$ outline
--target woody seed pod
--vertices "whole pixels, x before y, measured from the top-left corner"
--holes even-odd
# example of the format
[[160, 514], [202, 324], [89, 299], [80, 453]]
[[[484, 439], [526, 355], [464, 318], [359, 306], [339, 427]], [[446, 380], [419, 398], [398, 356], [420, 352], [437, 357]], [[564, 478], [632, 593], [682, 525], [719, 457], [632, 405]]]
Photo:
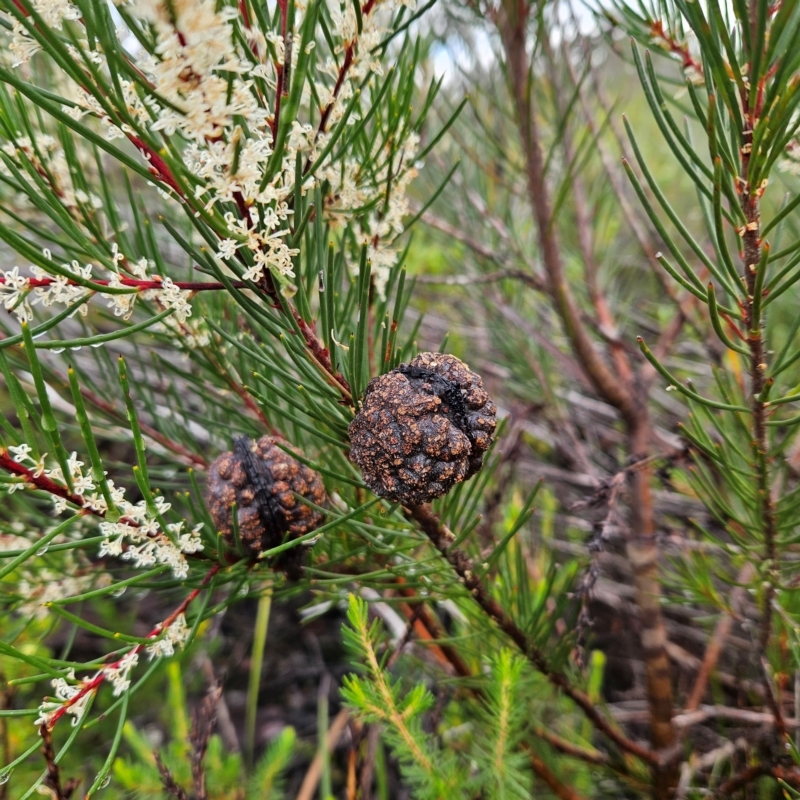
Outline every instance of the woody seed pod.
[[360, 411], [350, 425], [351, 459], [361, 470], [365, 482], [373, 492], [392, 501], [408, 504], [423, 503], [444, 495], [458, 483], [471, 477], [481, 468], [484, 454], [491, 444], [496, 426], [496, 407], [483, 387], [482, 379], [452, 354], [421, 353], [412, 361], [369, 381]]
[[[286, 538], [293, 539], [313, 531], [322, 523], [323, 515], [298, 499], [297, 494], [319, 506], [325, 505], [326, 496], [321, 476], [277, 446], [273, 438], [264, 436], [257, 441], [242, 437], [235, 441], [233, 451], [221, 454], [209, 467], [206, 495], [207, 506], [219, 531], [229, 546], [236, 547], [231, 509], [232, 504], [236, 503], [237, 524], [240, 543], [246, 554], [252, 556], [280, 545]], [[287, 551], [277, 564], [294, 578], [299, 571], [300, 546]]]

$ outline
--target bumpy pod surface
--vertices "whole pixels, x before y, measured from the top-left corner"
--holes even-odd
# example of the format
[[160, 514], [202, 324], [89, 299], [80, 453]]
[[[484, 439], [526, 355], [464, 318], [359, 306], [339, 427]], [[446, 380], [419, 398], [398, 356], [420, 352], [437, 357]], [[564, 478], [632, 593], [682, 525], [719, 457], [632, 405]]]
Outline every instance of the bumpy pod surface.
[[421, 353], [412, 361], [370, 381], [362, 401], [362, 408], [350, 425], [351, 459], [361, 470], [365, 482], [373, 492], [392, 501], [413, 504], [427, 502], [445, 494], [456, 484], [471, 477], [481, 468], [484, 454], [492, 442], [496, 426], [496, 407], [483, 387], [482, 379], [452, 354]]
[[[209, 467], [206, 495], [207, 506], [219, 531], [229, 546], [235, 547], [231, 505], [236, 502], [239, 539], [246, 555], [254, 555], [279, 545], [287, 538], [296, 538], [312, 531], [322, 523], [323, 515], [297, 499], [295, 493], [322, 507], [326, 502], [326, 495], [321, 476], [277, 446], [274, 439], [267, 435], [256, 441], [243, 437], [235, 441], [233, 451], [221, 454]], [[300, 548], [292, 548], [286, 554], [293, 554]], [[280, 566], [287, 567], [285, 558]]]

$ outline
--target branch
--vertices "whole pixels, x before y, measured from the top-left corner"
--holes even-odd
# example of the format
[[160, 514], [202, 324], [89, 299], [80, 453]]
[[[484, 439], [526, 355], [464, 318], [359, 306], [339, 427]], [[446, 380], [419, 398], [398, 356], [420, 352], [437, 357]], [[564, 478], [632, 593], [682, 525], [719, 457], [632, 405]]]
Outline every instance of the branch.
[[[504, 1], [497, 16], [525, 159], [529, 199], [535, 217], [542, 259], [554, 305], [581, 366], [601, 397], [618, 410], [627, 428], [629, 458], [637, 461], [647, 457], [652, 428], [649, 418], [646, 395], [635, 382], [627, 383], [608, 367], [589, 335], [565, 275], [546, 178], [542, 144], [531, 83], [534, 72], [526, 44], [530, 7], [524, 2]], [[672, 723], [672, 690], [666, 644], [667, 639], [660, 604], [661, 589], [658, 577], [658, 550], [656, 546], [648, 470], [642, 469], [630, 474], [631, 504], [630, 530], [626, 550], [634, 571], [638, 605], [641, 611], [646, 687], [650, 711], [651, 740], [657, 751], [674, 753], [675, 732]], [[650, 761], [653, 768], [654, 796], [659, 800], [668, 796], [679, 778], [675, 764], [668, 759], [665, 763]]]
[[43, 742], [42, 751], [46, 765], [47, 772], [43, 783], [52, 792], [53, 800], [70, 800], [74, 791], [80, 783], [79, 779], [73, 778], [68, 780], [66, 784], [62, 787], [59, 764], [56, 759], [53, 747], [51, 731], [44, 724], [38, 729]]
[[[352, 65], [358, 41], [357, 35], [346, 47], [343, 63], [340, 67], [330, 100], [322, 112], [315, 139], [315, 143], [326, 130], [329, 119], [348, 72]], [[373, 10], [378, 0], [368, 0], [361, 8], [361, 18], [368, 16]], [[305, 174], [311, 166], [311, 158], [310, 155], [303, 170]], [[360, 0], [354, 1], [360, 3]]]
[[[729, 720], [740, 725], [748, 725], [761, 726], [775, 724], [777, 718], [771, 713], [763, 712], [747, 709], [732, 708], [725, 706], [703, 706], [695, 710], [688, 710], [681, 714], [676, 715], [673, 719], [674, 724], [680, 728], [688, 728], [705, 722], [711, 719], [720, 719]], [[781, 720], [786, 728], [800, 728], [800, 720], [790, 718]]]
[[[309, 766], [295, 800], [313, 800], [322, 772], [323, 760], [323, 754], [318, 750]], [[346, 708], [342, 708], [332, 722], [327, 733], [326, 739], [329, 753], [335, 749], [350, 717], [350, 711]]]
[[189, 797], [181, 785], [177, 783], [171, 771], [163, 761], [159, 752], [156, 748], [153, 753], [163, 789], [170, 796], [176, 798], [176, 800], [189, 800]]
[[532, 768], [538, 777], [542, 779], [553, 792], [561, 800], [584, 800], [584, 796], [579, 793], [575, 790], [561, 782], [557, 776], [553, 773], [543, 760], [538, 757], [534, 752], [529, 750], [528, 753]]
[[[79, 691], [56, 710], [49, 715], [43, 726], [52, 731], [60, 718], [73, 706], [81, 700], [88, 694], [97, 690], [106, 678], [108, 674], [120, 668], [126, 658], [130, 659], [131, 655], [138, 655], [146, 647], [147, 643], [143, 642], [138, 644], [120, 659], [104, 667], [91, 679], [83, 682]], [[145, 639], [154, 640], [171, 626], [179, 616], [185, 613], [191, 603], [210, 582], [220, 569], [220, 564], [214, 564], [205, 576], [199, 587], [193, 590], [167, 618], [155, 626]]]
[[758, 778], [767, 775], [784, 782], [795, 788], [800, 787], [800, 774], [796, 771], [777, 766], [771, 766], [763, 763], [751, 766], [721, 784], [715, 793], [719, 796], [728, 796], [745, 787]]
[[470, 559], [462, 551], [451, 547], [456, 537], [436, 516], [429, 505], [408, 505], [405, 514], [415, 521], [437, 549], [457, 573], [463, 586], [488, 617], [512, 640], [538, 671], [542, 673], [554, 687], [575, 702], [595, 727], [622, 749], [653, 765], [661, 763], [657, 753], [630, 740], [602, 716], [589, 696], [572, 685], [566, 676], [550, 667], [544, 654], [521, 628], [514, 622], [491, 596], [477, 576], [477, 570]]
[[[155, 280], [148, 280], [125, 278], [121, 278], [118, 283], [113, 283], [114, 289], [120, 286], [133, 288], [139, 291], [144, 291], [164, 288], [161, 279]], [[215, 282], [173, 282], [175, 288], [194, 292], [210, 290], [223, 290], [227, 288], [224, 284]], [[27, 288], [47, 287], [63, 279], [47, 278], [27, 278]], [[252, 288], [252, 285], [244, 281], [235, 281], [230, 283], [234, 288], [241, 289]], [[106, 280], [92, 279], [92, 283], [103, 286], [110, 286], [112, 281]], [[71, 280], [67, 280], [66, 285], [76, 286], [83, 285]], [[0, 286], [6, 282], [4, 277], [0, 276]]]
[[[582, 257], [586, 285], [590, 300], [595, 309], [596, 319], [591, 322], [598, 330], [609, 332], [608, 341], [613, 362], [622, 383], [627, 386], [632, 385], [633, 375], [627, 352], [617, 333], [617, 326], [604, 293], [597, 280], [598, 266], [595, 256], [592, 226], [588, 210], [588, 202], [584, 183], [578, 171], [569, 168], [567, 173], [571, 186], [571, 196], [575, 217], [578, 247]], [[542, 41], [551, 81], [554, 88], [554, 101], [563, 124], [562, 145], [566, 164], [571, 165], [576, 163], [576, 155], [567, 118], [569, 110], [564, 108], [549, 36], [543, 35]], [[598, 135], [593, 133], [595, 139], [600, 139]]]
[[[5, 448], [0, 448], [0, 468], [13, 475], [25, 478], [27, 483], [36, 488], [62, 498], [80, 508], [84, 514], [93, 514], [100, 517], [105, 517], [105, 513], [85, 506], [83, 496], [71, 493], [68, 488], [57, 483], [44, 474], [39, 474], [17, 462], [10, 456]], [[134, 521], [125, 520], [126, 524], [137, 525]]]
[[506, 56], [508, 73], [511, 81], [521, 140], [524, 148], [529, 198], [536, 220], [542, 260], [548, 280], [549, 291], [568, 337], [588, 377], [600, 395], [616, 408], [627, 422], [634, 423], [639, 416], [639, 407], [632, 395], [604, 362], [584, 325], [576, 303], [565, 276], [558, 242], [553, 224], [549, 193], [545, 179], [543, 154], [537, 119], [533, 109], [528, 77], [531, 73], [526, 47], [526, 31], [527, 7], [520, 10], [515, 4], [512, 11], [501, 5], [498, 26]]
[[[686, 711], [691, 712], [698, 709], [705, 693], [709, 678], [715, 667], [722, 652], [723, 647], [732, 627], [734, 617], [729, 613], [725, 613], [718, 622], [708, 646], [696, 678], [694, 687], [686, 705]], [[754, 569], [752, 563], [747, 563], [740, 571], [736, 581], [737, 585], [731, 593], [731, 607], [740, 603], [745, 593], [742, 585], [752, 580]]]
[[537, 277], [528, 271], [515, 269], [507, 269], [481, 275], [449, 275], [445, 276], [423, 275], [414, 278], [418, 284], [459, 286], [463, 286], [487, 284], [509, 279], [518, 280], [539, 291], [545, 291], [544, 285]]

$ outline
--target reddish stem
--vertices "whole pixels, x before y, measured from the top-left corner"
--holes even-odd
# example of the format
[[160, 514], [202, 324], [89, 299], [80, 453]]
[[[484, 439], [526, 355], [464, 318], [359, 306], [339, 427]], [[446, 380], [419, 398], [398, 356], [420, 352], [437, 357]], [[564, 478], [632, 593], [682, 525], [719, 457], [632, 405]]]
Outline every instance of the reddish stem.
[[71, 493], [68, 488], [55, 482], [43, 474], [37, 476], [33, 470], [27, 468], [13, 459], [5, 448], [0, 448], [0, 468], [14, 475], [24, 477], [26, 481], [39, 489], [62, 498], [81, 508], [84, 513], [91, 513], [97, 516], [104, 517], [105, 513], [84, 507], [84, 500], [82, 496]]
[[[58, 721], [67, 711], [71, 707], [77, 703], [89, 693], [99, 688], [105, 678], [107, 671], [119, 668], [123, 659], [120, 659], [104, 667], [89, 681], [85, 682], [77, 693], [54, 712], [47, 724], [47, 730], [53, 730]], [[160, 623], [147, 635], [146, 639], [156, 639], [160, 633], [169, 628], [181, 614], [184, 614], [188, 607], [217, 573], [220, 569], [220, 564], [214, 564], [204, 578], [200, 586], [192, 591], [170, 615]], [[143, 642], [135, 646], [126, 656], [132, 652], [138, 655], [145, 647], [147, 643]]]
[[149, 162], [151, 172], [157, 179], [170, 186], [181, 198], [185, 197], [184, 192], [173, 175], [169, 167], [164, 160], [154, 149], [133, 134], [127, 133], [128, 138], [145, 156]]
[[251, 26], [251, 23], [247, 7], [246, 0], [239, 0], [238, 6], [244, 25], [246, 29], [250, 30]]
[[[135, 288], [141, 291], [164, 288], [162, 280], [146, 280], [127, 278], [121, 278], [118, 285]], [[215, 282], [174, 282], [173, 285], [179, 289], [188, 291], [221, 290], [228, 288], [223, 284]], [[28, 286], [32, 288], [46, 287], [56, 282], [55, 278], [28, 278]], [[233, 288], [241, 289], [248, 288], [248, 283], [243, 281], [235, 281], [231, 282]], [[103, 286], [111, 286], [111, 280], [92, 280], [95, 284]], [[78, 285], [76, 281], [68, 280], [67, 285]], [[6, 280], [0, 276], [0, 284], [4, 284]]]
[[[277, 80], [276, 89], [275, 112], [270, 126], [273, 134], [273, 141], [276, 139], [277, 135], [281, 106], [281, 102], [285, 92], [284, 81], [285, 83], [285, 65], [281, 63], [276, 64]], [[281, 34], [284, 45], [284, 61], [286, 61], [287, 55], [287, 4], [286, 0], [277, 0], [281, 15]], [[289, 50], [288, 56], [291, 57]]]
[[692, 68], [702, 75], [703, 71], [702, 65], [692, 56], [689, 50], [688, 45], [679, 43], [665, 31], [661, 20], [656, 20], [651, 27], [651, 35], [655, 38], [661, 40], [669, 51], [681, 57], [683, 68]]
[[[326, 131], [329, 118], [342, 87], [347, 74], [352, 64], [357, 43], [357, 38], [347, 45], [343, 62], [340, 68], [334, 88], [331, 100], [323, 110], [315, 139], [317, 139]], [[375, 6], [376, 0], [368, 0], [364, 5], [361, 10], [362, 17], [369, 15]], [[310, 156], [304, 168], [304, 173], [307, 172], [311, 165]]]

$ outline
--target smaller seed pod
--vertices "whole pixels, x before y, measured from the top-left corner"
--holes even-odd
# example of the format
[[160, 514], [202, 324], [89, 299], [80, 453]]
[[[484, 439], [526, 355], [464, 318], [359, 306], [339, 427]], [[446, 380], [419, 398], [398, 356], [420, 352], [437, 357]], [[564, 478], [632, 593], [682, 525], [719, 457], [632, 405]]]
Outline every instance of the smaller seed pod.
[[370, 381], [363, 398], [362, 408], [350, 425], [351, 459], [361, 470], [365, 482], [373, 492], [394, 502], [409, 504], [423, 503], [444, 495], [458, 483], [471, 477], [481, 469], [484, 455], [493, 440], [496, 424], [496, 407], [483, 387], [482, 379], [452, 354], [421, 353], [412, 361]]
[[[242, 437], [234, 441], [234, 449], [219, 456], [209, 467], [205, 502], [219, 531], [230, 548], [236, 548], [231, 507], [236, 502], [239, 540], [246, 555], [252, 556], [280, 545], [286, 538], [293, 539], [313, 531], [323, 522], [323, 515], [298, 499], [296, 494], [319, 506], [325, 506], [326, 495], [321, 476], [277, 446], [275, 438], [264, 436], [257, 441]], [[299, 577], [303, 547], [299, 546], [286, 551], [275, 564], [290, 577]]]

